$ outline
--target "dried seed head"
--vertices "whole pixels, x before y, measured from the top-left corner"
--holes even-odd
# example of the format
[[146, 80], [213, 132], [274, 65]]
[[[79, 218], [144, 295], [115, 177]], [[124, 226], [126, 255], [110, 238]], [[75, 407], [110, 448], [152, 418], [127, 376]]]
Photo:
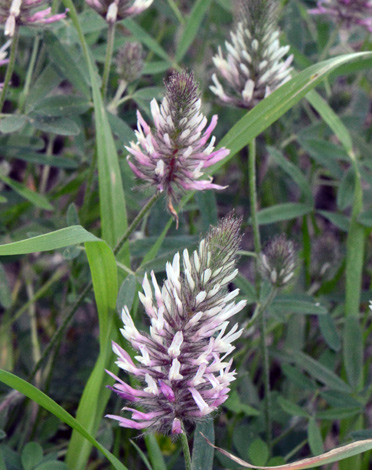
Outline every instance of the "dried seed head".
[[141, 44], [137, 42], [127, 42], [123, 47], [119, 49], [116, 59], [116, 65], [117, 71], [121, 79], [127, 83], [131, 83], [140, 77], [144, 65], [143, 56], [143, 49]]
[[225, 83], [222, 84], [216, 74], [211, 75], [214, 85], [209, 88], [222, 102], [236, 106], [251, 109], [272, 92], [291, 78], [291, 65], [293, 57], [289, 56], [286, 60], [282, 60], [289, 50], [289, 46], [281, 47], [279, 41], [279, 31], [276, 26], [277, 10], [277, 0], [241, 0], [238, 18], [234, 31], [230, 33], [231, 43], [226, 40], [227, 58], [225, 60], [221, 47], [218, 48], [218, 53], [213, 59], [214, 64]]
[[297, 255], [294, 243], [290, 240], [287, 240], [286, 235], [279, 235], [270, 240], [264, 248], [260, 256], [259, 265], [262, 276], [268, 280], [274, 287], [282, 287], [292, 280], [297, 262]]
[[200, 242], [198, 249], [191, 254], [184, 249], [182, 260], [177, 252], [172, 262], [166, 265], [167, 278], [161, 289], [152, 271], [152, 287], [146, 274], [143, 283], [143, 293], [138, 294], [151, 323], [150, 334], [138, 331], [125, 306], [122, 316], [124, 327], [121, 332], [139, 354], [133, 361], [125, 350], [114, 342], [113, 349], [118, 357], [117, 363], [120, 368], [135, 376], [141, 383], [141, 387], [133, 388], [109, 372], [117, 381], [112, 389], [122, 398], [139, 406], [144, 412], [131, 408], [123, 408], [133, 413], [131, 419], [113, 415], [107, 416], [118, 421], [120, 426], [137, 429], [148, 429], [168, 433], [178, 434], [182, 432], [182, 423], [193, 423], [216, 410], [228, 397], [230, 381], [235, 380], [235, 371], [231, 371], [232, 360], [225, 362], [225, 358], [234, 350], [233, 342], [243, 333], [236, 324], [227, 332], [229, 319], [245, 307], [246, 301], [234, 302], [239, 290], [228, 292], [228, 284], [238, 274], [235, 266], [240, 237], [238, 232], [240, 221], [228, 216]]

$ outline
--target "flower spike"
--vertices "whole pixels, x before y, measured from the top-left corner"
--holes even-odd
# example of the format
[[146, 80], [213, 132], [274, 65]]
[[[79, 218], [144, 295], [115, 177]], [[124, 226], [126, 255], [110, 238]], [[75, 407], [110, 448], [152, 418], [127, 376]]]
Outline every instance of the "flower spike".
[[114, 342], [113, 350], [118, 357], [117, 366], [136, 377], [142, 384], [137, 388], [133, 388], [111, 373], [107, 372], [117, 381], [111, 389], [132, 406], [139, 406], [141, 410], [126, 407], [122, 409], [132, 413], [131, 418], [113, 415], [106, 416], [118, 421], [120, 426], [136, 429], [148, 429], [167, 433], [178, 434], [183, 432], [183, 422], [193, 423], [214, 412], [228, 397], [230, 383], [235, 379], [235, 372], [232, 368], [232, 360], [226, 362], [224, 358], [234, 350], [233, 342], [242, 334], [236, 323], [228, 332], [229, 319], [245, 307], [246, 301], [232, 302], [240, 290], [228, 293], [227, 285], [237, 274], [235, 267], [241, 238], [239, 234], [241, 220], [228, 216], [212, 229], [200, 243], [199, 248], [190, 255], [187, 249], [183, 251], [182, 262], [178, 252], [174, 257], [173, 262], [166, 265], [167, 278], [164, 282], [161, 290], [152, 272], [152, 288], [146, 274], [143, 283], [143, 292], [139, 296], [151, 323], [150, 334], [137, 331], [126, 307], [122, 316], [124, 327], [121, 332], [139, 354], [133, 361], [127, 352]]
[[154, 98], [151, 103], [151, 111], [154, 124], [153, 130], [146, 122], [137, 110], [138, 129], [135, 133], [137, 138], [137, 142], [131, 142], [127, 149], [130, 154], [127, 158], [130, 166], [135, 175], [149, 185], [166, 194], [168, 209], [178, 222], [178, 217], [173, 205], [175, 199], [180, 191], [187, 190], [224, 189], [225, 187], [212, 183], [212, 178], [205, 180], [199, 180], [203, 175], [203, 170], [223, 159], [231, 152], [224, 147], [214, 152], [214, 145], [215, 139], [211, 135], [217, 124], [217, 115], [213, 116], [207, 129], [207, 118], [202, 114], [200, 94], [193, 73], [183, 72], [174, 72], [165, 83], [166, 92], [160, 106]]

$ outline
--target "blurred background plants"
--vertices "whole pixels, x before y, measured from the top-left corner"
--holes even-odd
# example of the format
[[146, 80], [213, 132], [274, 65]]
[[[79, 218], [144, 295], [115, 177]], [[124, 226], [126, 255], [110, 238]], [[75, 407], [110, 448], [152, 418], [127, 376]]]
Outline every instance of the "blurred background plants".
[[[312, 14], [321, 7], [311, 0], [281, 0], [277, 9], [280, 44], [291, 46], [293, 79], [263, 99], [250, 111], [221, 104], [210, 89], [215, 71], [213, 57], [229, 38], [239, 14], [235, 3], [222, 0], [156, 0], [137, 16], [110, 21], [81, 0], [51, 1], [52, 15], [69, 10], [66, 18], [47, 26], [22, 24], [17, 30], [18, 46], [14, 64], [1, 64], [4, 82], [7, 68], [14, 65], [0, 120], [0, 239], [0, 368], [9, 372], [0, 373], [0, 469], [70, 469], [141, 468], [166, 469], [183, 468], [181, 444], [167, 436], [148, 434], [136, 440], [137, 431], [122, 429], [102, 416], [108, 411], [118, 413], [121, 405], [104, 386], [112, 383], [103, 368], [114, 370], [111, 340], [116, 339], [120, 325], [118, 313], [126, 304], [138, 324], [147, 328], [137, 294], [145, 271], [153, 270], [163, 280], [165, 263], [185, 248], [193, 249], [212, 223], [233, 210], [243, 218], [243, 243], [235, 285], [249, 305], [237, 316], [245, 329], [233, 357], [238, 376], [219, 414], [199, 426], [217, 445], [258, 466], [279, 464], [315, 454], [353, 440], [371, 437], [371, 313], [367, 305], [371, 297], [372, 248], [371, 244], [372, 214], [371, 89], [372, 36], [361, 22], [341, 22], [339, 15]], [[223, 191], [186, 192], [180, 202], [178, 231], [162, 197], [138, 185], [127, 163], [125, 148], [134, 138], [138, 108], [148, 123], [151, 119], [150, 101], [164, 96], [164, 79], [181, 70], [193, 71], [202, 95], [203, 112], [209, 120], [216, 113], [220, 118], [214, 132], [218, 146], [230, 149], [230, 155], [209, 170], [216, 184], [229, 187]], [[296, 274], [279, 284], [264, 250], [287, 241], [297, 253], [288, 262]], [[211, 469], [213, 453], [195, 433], [193, 463]], [[368, 452], [339, 463], [341, 469], [370, 469], [371, 457]], [[236, 464], [216, 452], [213, 468], [238, 468]], [[252, 174], [247, 160], [251, 160], [254, 141], [256, 202], [252, 201]], [[266, 341], [261, 340], [260, 319], [265, 321]], [[330, 9], [347, 2], [319, 2]], [[263, 249], [256, 244], [257, 229]], [[1, 2], [1, 8], [9, 8], [11, 2]], [[13, 46], [7, 45], [8, 59]]]

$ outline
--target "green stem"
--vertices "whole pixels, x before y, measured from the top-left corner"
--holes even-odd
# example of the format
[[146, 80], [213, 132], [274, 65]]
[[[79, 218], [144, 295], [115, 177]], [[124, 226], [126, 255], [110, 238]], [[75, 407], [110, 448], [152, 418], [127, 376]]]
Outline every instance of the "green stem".
[[[74, 305], [73, 305], [60, 326], [55, 332], [48, 345], [43, 352], [43, 354], [35, 365], [28, 378], [28, 382], [33, 378], [54, 346], [60, 339], [77, 310], [83, 302], [86, 296], [91, 290], [93, 285], [91, 280], [84, 288]], [[155, 193], [154, 195], [143, 208], [136, 217], [126, 231], [123, 236], [114, 249], [114, 254], [118, 253], [123, 245], [125, 243], [146, 214], [151, 208], [161, 195], [161, 193]]]
[[115, 22], [108, 22], [107, 44], [105, 62], [102, 83], [102, 94], [103, 100], [105, 100], [107, 92], [108, 80], [110, 72], [111, 65], [113, 52], [115, 33]]
[[[261, 251], [261, 245], [259, 227], [257, 213], [257, 202], [256, 179], [256, 142], [254, 138], [249, 144], [249, 154], [248, 169], [249, 185], [250, 207], [251, 212], [252, 226], [254, 238], [254, 244], [255, 252], [258, 257]], [[257, 275], [256, 277], [256, 282], [260, 280]]]
[[137, 226], [146, 214], [160, 197], [162, 193], [157, 191], [147, 203], [141, 210], [126, 231], [115, 247], [113, 251], [115, 255], [119, 252], [123, 245], [129, 238], [134, 231]]
[[260, 344], [262, 357], [263, 367], [263, 374], [265, 395], [264, 396], [264, 410], [265, 422], [266, 438], [266, 442], [269, 448], [271, 455], [272, 443], [272, 430], [271, 407], [270, 384], [270, 372], [268, 350], [266, 343], [267, 339], [266, 322], [265, 316], [262, 311], [262, 313], [260, 316]]
[[4, 81], [2, 92], [0, 98], [0, 112], [2, 112], [6, 96], [13, 73], [14, 69], [17, 50], [18, 46], [19, 34], [19, 28], [16, 24], [13, 37], [11, 45], [9, 61]]
[[182, 423], [182, 428], [183, 432], [181, 434], [181, 440], [183, 451], [185, 463], [185, 469], [187, 470], [191, 470], [192, 467], [191, 462], [191, 457], [190, 450], [187, 437], [183, 424]]
[[37, 34], [34, 41], [33, 48], [28, 69], [27, 68], [27, 73], [25, 81], [25, 85], [19, 100], [19, 113], [21, 114], [24, 108], [25, 103], [30, 90], [32, 78], [35, 66], [38, 51], [40, 42], [40, 38], [39, 34]]

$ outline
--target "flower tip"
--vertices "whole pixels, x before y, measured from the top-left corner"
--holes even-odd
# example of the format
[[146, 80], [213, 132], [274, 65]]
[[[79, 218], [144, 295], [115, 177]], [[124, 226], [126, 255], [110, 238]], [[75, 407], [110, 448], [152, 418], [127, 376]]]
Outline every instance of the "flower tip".
[[176, 417], [173, 421], [172, 428], [172, 434], [183, 434], [182, 426], [180, 420], [177, 418]]

